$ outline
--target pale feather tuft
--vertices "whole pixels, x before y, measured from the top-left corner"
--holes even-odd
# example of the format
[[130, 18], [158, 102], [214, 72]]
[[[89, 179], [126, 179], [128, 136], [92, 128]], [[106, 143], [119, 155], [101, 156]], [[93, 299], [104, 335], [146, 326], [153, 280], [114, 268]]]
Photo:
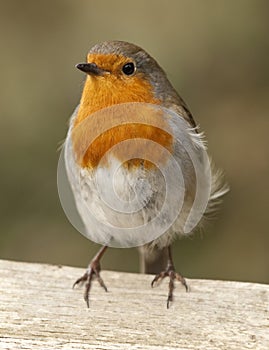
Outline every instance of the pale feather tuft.
[[222, 170], [216, 168], [214, 164], [210, 158], [211, 174], [211, 192], [210, 197], [204, 217], [206, 220], [214, 217], [218, 210], [219, 206], [221, 203], [224, 195], [228, 193], [230, 189], [228, 184], [225, 182], [224, 178], [224, 174]]
[[199, 126], [195, 126], [197, 127], [190, 128], [188, 129], [189, 133], [189, 134], [194, 145], [198, 148], [205, 150], [207, 150], [207, 141], [206, 141], [204, 132], [199, 132]]

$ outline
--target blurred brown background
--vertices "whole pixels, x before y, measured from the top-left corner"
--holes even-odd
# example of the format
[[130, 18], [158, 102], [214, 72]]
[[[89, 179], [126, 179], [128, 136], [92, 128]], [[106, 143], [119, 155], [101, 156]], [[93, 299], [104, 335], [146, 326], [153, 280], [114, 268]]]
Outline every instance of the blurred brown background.
[[[269, 172], [268, 112], [269, 102], [269, 2], [257, 0], [218, 1], [214, 0], [194, 1], [127, 1], [55, 0], [40, 1], [30, 0], [0, 0], [0, 41], [1, 45], [0, 84], [0, 117], [1, 185], [0, 258], [85, 266], [98, 247], [75, 230], [67, 220], [59, 203], [56, 182], [56, 174], [58, 157], [57, 146], [65, 137], [68, 119], [79, 100], [84, 75], [73, 67], [84, 59], [88, 49], [97, 42], [112, 39], [126, 40], [140, 45], [155, 57], [166, 71], [170, 79], [189, 105], [197, 121], [206, 133], [210, 153], [218, 166], [224, 169], [231, 188], [230, 194], [226, 197], [218, 218], [203, 235], [197, 234], [190, 238], [178, 241], [174, 247], [176, 264], [181, 272], [187, 277], [230, 279], [248, 281], [269, 282], [268, 186]], [[136, 249], [110, 249], [103, 261], [103, 268], [127, 271], [138, 271], [138, 258]]]

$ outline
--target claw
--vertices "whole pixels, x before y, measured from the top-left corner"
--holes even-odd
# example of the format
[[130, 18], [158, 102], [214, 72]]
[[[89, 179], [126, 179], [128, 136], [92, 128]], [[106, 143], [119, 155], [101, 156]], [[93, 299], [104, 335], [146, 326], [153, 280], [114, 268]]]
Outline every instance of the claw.
[[88, 275], [87, 271], [83, 276], [77, 279], [74, 283], [72, 287], [74, 289], [76, 285], [83, 283], [86, 281], [87, 281]]
[[156, 283], [158, 279], [158, 275], [156, 276], [155, 277], [152, 281], [151, 284], [152, 289], [154, 287], [154, 283]]
[[153, 288], [155, 283], [158, 284], [159, 281], [162, 280], [167, 276], [168, 276], [168, 272], [164, 271], [156, 275], [154, 279], [153, 279], [151, 283], [151, 287]]

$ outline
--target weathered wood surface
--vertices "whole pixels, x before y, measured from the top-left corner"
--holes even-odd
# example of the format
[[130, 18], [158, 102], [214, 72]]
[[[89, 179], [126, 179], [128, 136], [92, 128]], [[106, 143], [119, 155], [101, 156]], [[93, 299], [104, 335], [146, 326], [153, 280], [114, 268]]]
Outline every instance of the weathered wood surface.
[[222, 349], [232, 350], [255, 349], [269, 349], [269, 314], [268, 310], [269, 294], [269, 286], [260, 284], [205, 280], [187, 280], [191, 288], [191, 293], [186, 293], [184, 288], [178, 284], [175, 293], [175, 300], [170, 309], [166, 310], [167, 280], [153, 290], [150, 285], [153, 276], [106, 271], [102, 271], [102, 275], [109, 289], [108, 294], [94, 282], [91, 295], [90, 309], [87, 309], [82, 297], [83, 289], [71, 289], [73, 283], [84, 271], [83, 269], [39, 264], [12, 262], [0, 260], [0, 267], [0, 349], [71, 349], [103, 349], [146, 350], [197, 349], [201, 350]]

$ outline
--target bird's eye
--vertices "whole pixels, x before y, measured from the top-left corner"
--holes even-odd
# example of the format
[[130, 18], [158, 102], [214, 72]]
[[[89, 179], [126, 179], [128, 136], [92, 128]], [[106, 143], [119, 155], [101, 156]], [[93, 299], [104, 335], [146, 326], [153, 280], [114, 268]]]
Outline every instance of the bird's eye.
[[135, 70], [135, 66], [133, 62], [129, 62], [125, 64], [122, 68], [123, 73], [126, 75], [131, 75], [133, 74]]

